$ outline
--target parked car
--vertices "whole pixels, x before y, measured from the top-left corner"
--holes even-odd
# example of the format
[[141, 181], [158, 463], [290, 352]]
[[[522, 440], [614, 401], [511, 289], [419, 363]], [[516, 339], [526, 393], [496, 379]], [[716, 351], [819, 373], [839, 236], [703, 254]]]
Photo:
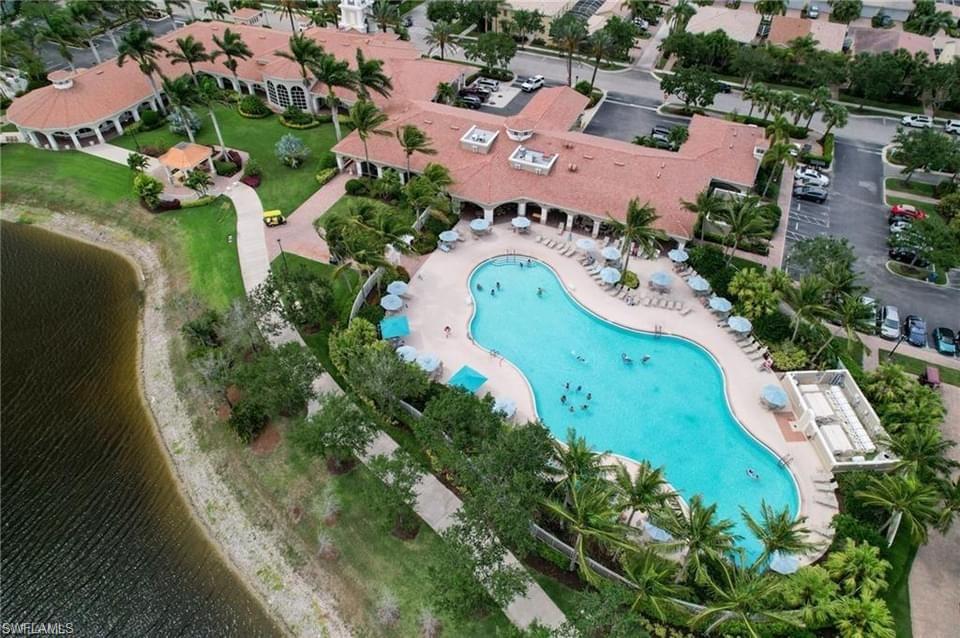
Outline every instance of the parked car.
[[757, 35], [762, 39], [768, 37], [771, 29], [771, 22], [766, 20], [762, 20], [758, 29]]
[[900, 334], [900, 327], [899, 312], [897, 306], [887, 305], [880, 308], [880, 336], [886, 339], [895, 340], [899, 338]]
[[907, 115], [901, 118], [901, 124], [905, 126], [916, 128], [933, 128], [933, 119], [931, 116], [923, 115]]
[[944, 127], [945, 132], [951, 134], [960, 134], [960, 120], [955, 119], [951, 119], [947, 121]]
[[801, 166], [796, 169], [795, 174], [795, 178], [809, 184], [817, 185], [823, 187], [829, 186], [830, 182], [829, 177], [813, 168], [808, 166]]
[[[859, 299], [860, 303], [865, 307], [870, 309], [871, 313], [871, 324], [872, 322], [871, 334], [876, 334], [880, 322], [881, 308], [876, 299], [866, 296], [861, 296]], [[832, 315], [827, 318], [827, 321], [835, 325], [840, 325], [840, 321], [839, 317], [835, 315]]]
[[646, 31], [650, 26], [647, 20], [638, 17], [633, 19], [633, 23], [637, 28], [642, 31]]
[[480, 77], [475, 81], [474, 85], [479, 87], [484, 88], [491, 92], [495, 92], [500, 89], [500, 85], [499, 81], [489, 78], [484, 77]]
[[823, 188], [819, 186], [803, 184], [794, 188], [793, 193], [795, 198], [811, 201], [822, 204], [828, 199], [828, 192]]
[[521, 84], [521, 90], [525, 92], [532, 92], [544, 86], [544, 75], [536, 75], [531, 77], [530, 77]]
[[812, 20], [816, 20], [819, 16], [820, 12], [818, 5], [811, 5], [807, 10], [807, 18]]
[[934, 348], [939, 352], [948, 356], [956, 356], [957, 352], [957, 343], [955, 333], [950, 329], [943, 327], [938, 327], [932, 331], [932, 343]]
[[908, 204], [894, 204], [890, 210], [890, 217], [889, 221], [893, 221], [894, 219], [899, 217], [920, 220], [925, 219], [927, 215], [924, 211]]
[[903, 336], [908, 343], [917, 347], [926, 347], [927, 343], [926, 326], [924, 319], [916, 315], [910, 315], [906, 317], [903, 326]]
[[902, 247], [898, 248], [891, 248], [888, 252], [888, 256], [895, 261], [920, 268], [925, 268], [929, 266], [929, 262], [917, 253], [916, 249], [907, 247]]
[[483, 101], [478, 97], [474, 95], [468, 94], [466, 95], [462, 95], [459, 99], [459, 103], [466, 108], [475, 110], [480, 108], [483, 104]]
[[894, 234], [900, 233], [912, 226], [912, 218], [897, 217], [891, 222], [889, 226], [889, 231]]

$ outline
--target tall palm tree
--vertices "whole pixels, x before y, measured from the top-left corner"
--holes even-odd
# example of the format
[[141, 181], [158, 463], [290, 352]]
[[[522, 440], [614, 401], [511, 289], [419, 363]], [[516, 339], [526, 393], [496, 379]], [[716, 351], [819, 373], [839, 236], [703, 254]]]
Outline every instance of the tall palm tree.
[[399, 21], [399, 7], [394, 5], [388, 0], [377, 0], [369, 9], [371, 18], [377, 25], [380, 32], [386, 32], [389, 26], [396, 25]]
[[872, 597], [841, 597], [832, 605], [831, 612], [835, 619], [834, 623], [838, 630], [840, 638], [896, 638], [897, 634], [894, 619], [887, 604], [881, 599]]
[[350, 70], [348, 61], [341, 61], [331, 54], [323, 54], [318, 61], [310, 66], [311, 71], [318, 82], [326, 87], [327, 92], [326, 99], [327, 106], [330, 110], [337, 140], [342, 138], [339, 118], [339, 99], [336, 93], [337, 88], [356, 91], [357, 81], [355, 74]]
[[[869, 352], [860, 335], [873, 330], [876, 314], [875, 309], [863, 303], [858, 296], [846, 294], [842, 296], [838, 305], [832, 309], [834, 318], [838, 320], [848, 343], [848, 350], [852, 350], [854, 344], [859, 344]], [[814, 362], [818, 360], [820, 356], [836, 336], [834, 332], [830, 331], [828, 337], [821, 346], [813, 357]]]
[[770, 167], [770, 174], [767, 179], [762, 192], [762, 196], [766, 197], [769, 187], [774, 180], [774, 176], [786, 166], [792, 168], [796, 165], [797, 159], [793, 154], [793, 147], [789, 144], [785, 142], [772, 144], [765, 153], [761, 161], [761, 165]]
[[457, 29], [451, 23], [444, 21], [438, 21], [430, 26], [424, 37], [424, 43], [429, 46], [428, 53], [432, 54], [434, 50], [439, 50], [441, 60], [445, 60], [445, 54], [447, 49], [455, 51], [460, 48], [453, 37], [457, 34]]
[[651, 549], [643, 548], [636, 551], [626, 552], [623, 561], [623, 574], [632, 585], [630, 592], [633, 597], [631, 611], [641, 611], [651, 613], [661, 620], [665, 619], [667, 611], [676, 608], [675, 601], [687, 593], [687, 588], [677, 583], [678, 564], [658, 555]]
[[437, 153], [436, 149], [429, 145], [431, 141], [428, 135], [414, 125], [406, 125], [396, 130], [396, 137], [398, 142], [403, 149], [406, 159], [406, 178], [410, 179], [411, 176], [410, 167], [411, 158], [414, 153], [420, 153], [426, 155], [434, 155]]
[[950, 529], [957, 515], [960, 514], [960, 477], [956, 477], [952, 482], [946, 481], [941, 481], [941, 492], [943, 497], [943, 501], [940, 515], [937, 522], [937, 528], [942, 534], [946, 534]]
[[175, 8], [181, 9], [188, 8], [192, 18], [195, 20], [196, 18], [192, 4], [189, 0], [162, 0], [168, 17], [172, 22], [174, 20], [174, 16], [173, 12]]
[[819, 322], [822, 318], [830, 316], [832, 312], [825, 300], [823, 279], [816, 275], [808, 275], [801, 278], [797, 286], [792, 286], [783, 291], [784, 298], [794, 311], [793, 324], [793, 331], [790, 341], [795, 342], [801, 321], [814, 322]]
[[700, 228], [700, 240], [703, 241], [705, 236], [706, 222], [712, 216], [719, 215], [723, 210], [725, 205], [723, 200], [719, 197], [711, 193], [707, 188], [698, 193], [696, 198], [693, 202], [681, 200], [681, 204], [683, 208], [697, 215]]
[[573, 82], [572, 65], [572, 58], [586, 39], [588, 35], [586, 21], [581, 17], [572, 13], [568, 13], [552, 21], [550, 28], [549, 37], [567, 58], [567, 64], [568, 86], [572, 86]]
[[230, 13], [230, 9], [226, 2], [222, 0], [207, 0], [206, 5], [204, 8], [204, 13], [216, 19], [221, 20]]
[[808, 541], [810, 531], [805, 525], [807, 516], [794, 517], [787, 507], [777, 512], [763, 499], [760, 506], [760, 519], [758, 520], [741, 506], [741, 514], [747, 526], [753, 534], [763, 544], [763, 550], [755, 562], [755, 566], [759, 567], [767, 562], [773, 552], [780, 552], [790, 554], [802, 554], [814, 548], [815, 544]]
[[664, 231], [653, 226], [659, 216], [656, 212], [655, 208], [648, 203], [641, 205], [636, 197], [629, 201], [624, 222], [622, 222], [608, 215], [608, 221], [613, 227], [616, 232], [622, 234], [621, 251], [623, 258], [623, 270], [625, 271], [629, 262], [630, 254], [629, 246], [635, 242], [638, 246], [638, 254], [649, 254], [654, 252], [659, 241], [665, 241], [667, 237]]
[[721, 219], [729, 227], [725, 238], [732, 237], [732, 243], [729, 250], [727, 264], [731, 263], [737, 249], [742, 241], [753, 239], [763, 236], [770, 228], [770, 223], [763, 215], [761, 211], [762, 207], [759, 197], [752, 195], [747, 195], [737, 199], [729, 200], [720, 212]]
[[617, 521], [618, 515], [614, 502], [614, 493], [612, 487], [600, 478], [574, 484], [569, 491], [569, 501], [565, 503], [549, 498], [542, 501], [547, 512], [561, 522], [574, 537], [575, 554], [568, 569], [572, 570], [579, 565], [581, 575], [590, 583], [598, 583], [599, 577], [590, 567], [588, 561], [588, 544], [593, 543], [618, 548], [627, 549], [631, 546], [624, 540], [625, 527]]
[[155, 72], [159, 74], [157, 63], [159, 56], [167, 51], [161, 46], [154, 42], [152, 32], [141, 26], [136, 24], [122, 36], [118, 50], [117, 65], [122, 67], [128, 59], [134, 61], [148, 80], [160, 111], [164, 112], [164, 105], [153, 76]]
[[790, 137], [790, 133], [792, 128], [788, 120], [782, 115], [777, 115], [773, 121], [765, 128], [765, 135], [766, 139], [770, 140], [772, 144], [783, 143], [789, 143]]
[[725, 623], [733, 621], [739, 623], [751, 638], [760, 638], [756, 625], [760, 622], [779, 622], [797, 626], [803, 626], [792, 614], [770, 608], [779, 600], [784, 586], [782, 580], [767, 573], [761, 573], [752, 568], [742, 568], [725, 561], [717, 561], [716, 567], [706, 581], [711, 592], [711, 598], [705, 610], [694, 616], [691, 622], [694, 626], [706, 625], [705, 634], [709, 634], [715, 629]]
[[823, 121], [826, 125], [823, 136], [820, 141], [822, 142], [831, 131], [836, 127], [842, 128], [846, 126], [849, 120], [849, 112], [847, 108], [841, 104], [829, 103], [823, 107]]
[[556, 458], [560, 466], [560, 472], [563, 477], [556, 487], [556, 491], [568, 490], [578, 481], [591, 481], [602, 477], [609, 467], [602, 463], [602, 454], [597, 453], [588, 443], [584, 437], [578, 436], [574, 428], [568, 428], [565, 442], [554, 439], [554, 446]]
[[743, 92], [743, 98], [749, 101], [751, 105], [747, 117], [752, 117], [755, 108], [764, 104], [769, 100], [770, 96], [769, 89], [763, 84], [759, 82], [755, 82], [746, 87]]
[[233, 77], [235, 86], [240, 87], [237, 73], [238, 61], [249, 59], [253, 54], [250, 48], [243, 40], [241, 35], [226, 28], [222, 38], [216, 35], [213, 36], [213, 41], [217, 48], [216, 48], [213, 55], [224, 57], [223, 66], [229, 70]]
[[93, 26], [98, 20], [98, 16], [102, 15], [103, 11], [99, 4], [86, 0], [69, 0], [66, 5], [67, 15], [72, 18], [76, 36], [86, 42], [98, 64], [103, 62], [96, 44]]
[[[116, 5], [116, 10], [112, 13], [119, 13], [126, 21], [138, 21], [141, 26], [145, 27], [145, 21], [148, 14], [155, 8], [155, 4], [150, 0], [117, 0]], [[112, 33], [111, 40], [113, 41]]]
[[[289, 51], [277, 51], [276, 55], [295, 62], [300, 68], [302, 80], [306, 86], [308, 78], [308, 70], [319, 63], [325, 54], [323, 48], [317, 42], [303, 34], [295, 34], [289, 38], [288, 45]], [[308, 100], [308, 111], [313, 113], [312, 100]]]
[[769, 20], [775, 15], [786, 15], [787, 8], [788, 4], [788, 0], [758, 0], [754, 5], [755, 11], [760, 14], [764, 19]]
[[886, 442], [894, 456], [898, 459], [897, 470], [914, 475], [922, 481], [931, 483], [937, 478], [950, 476], [953, 470], [960, 466], [957, 462], [948, 456], [949, 451], [956, 446], [956, 442], [945, 438], [937, 428], [909, 424], [895, 436], [888, 437]]
[[805, 128], [809, 128], [813, 117], [818, 112], [823, 111], [828, 104], [831, 96], [828, 88], [824, 86], [819, 86], [811, 90], [809, 94], [809, 98], [812, 108], [806, 112], [808, 118], [805, 124]]
[[829, 620], [832, 607], [837, 598], [838, 586], [830, 577], [826, 569], [820, 566], [806, 566], [801, 568], [787, 579], [784, 586], [783, 598], [788, 608], [797, 610], [802, 621], [808, 625], [817, 626], [822, 626]]
[[686, 552], [682, 562], [682, 573], [685, 578], [700, 582], [705, 578], [708, 561], [722, 561], [723, 556], [731, 551], [738, 537], [733, 533], [734, 523], [727, 519], [716, 520], [716, 504], [705, 506], [700, 495], [695, 495], [689, 500], [687, 512], [681, 509], [664, 509], [653, 514], [655, 524], [671, 534], [675, 540], [664, 544], [667, 549], [685, 548]]
[[449, 105], [454, 103], [457, 98], [457, 89], [452, 83], [446, 82], [440, 82], [437, 86], [435, 97], [435, 101], [441, 104], [445, 104]]
[[830, 576], [840, 587], [844, 594], [864, 598], [873, 597], [887, 587], [886, 574], [890, 567], [890, 563], [880, 557], [880, 550], [866, 541], [859, 543], [848, 537], [841, 548], [830, 551], [824, 565]]
[[632, 525], [636, 512], [647, 513], [665, 506], [667, 502], [676, 497], [666, 480], [663, 467], [653, 468], [648, 461], [643, 461], [638, 464], [636, 476], [632, 476], [628, 470], [621, 463], [615, 466], [614, 484], [617, 488], [619, 501], [621, 508], [629, 510], [627, 525]]
[[189, 35], [185, 38], [176, 38], [177, 50], [167, 52], [168, 59], [175, 65], [183, 63], [187, 64], [193, 81], [195, 86], [199, 87], [199, 85], [194, 66], [197, 62], [208, 61], [212, 58], [207, 51], [203, 43], [195, 39], [193, 35]]
[[204, 76], [200, 80], [196, 99], [197, 103], [204, 105], [207, 109], [217, 137], [221, 150], [220, 154], [222, 159], [226, 159], [228, 150], [223, 138], [217, 116], [216, 117], [215, 107], [220, 101], [221, 92], [216, 82], [212, 77]]
[[53, 9], [43, 13], [38, 29], [38, 36], [41, 41], [49, 43], [56, 47], [59, 55], [67, 64], [71, 71], [76, 71], [73, 62], [73, 55], [69, 48], [82, 39], [82, 31], [74, 21], [73, 17], [67, 9]]
[[381, 111], [371, 102], [365, 99], [360, 99], [350, 108], [350, 117], [352, 125], [363, 143], [365, 159], [365, 164], [369, 165], [369, 157], [367, 141], [371, 135], [379, 135], [388, 136], [391, 132], [380, 127], [389, 120], [388, 116]]
[[198, 100], [197, 88], [186, 75], [173, 79], [163, 78], [162, 86], [171, 106], [180, 116], [190, 142], [195, 143], [194, 133], [190, 125], [189, 107], [196, 104]]
[[370, 100], [370, 90], [386, 98], [390, 96], [393, 86], [391, 80], [383, 71], [383, 61], [376, 59], [366, 59], [361, 49], [357, 48], [356, 53], [356, 70], [357, 88], [359, 95], [366, 99]]
[[917, 477], [908, 474], [903, 476], [895, 475], [885, 475], [879, 478], [872, 476], [866, 489], [857, 492], [856, 496], [861, 499], [864, 504], [876, 506], [888, 510], [891, 514], [890, 518], [881, 526], [880, 531], [888, 530], [887, 538], [888, 546], [892, 545], [900, 525], [904, 525], [914, 541], [925, 543], [927, 538], [927, 527], [936, 521], [938, 516], [937, 506], [939, 502], [939, 494], [934, 486], [921, 482]]
[[587, 40], [587, 48], [589, 55], [594, 59], [594, 66], [591, 77], [590, 86], [591, 93], [593, 90], [598, 70], [603, 58], [608, 57], [616, 50], [613, 38], [607, 30], [600, 29], [589, 36]]
[[697, 11], [695, 6], [688, 0], [677, 0], [677, 3], [665, 11], [664, 17], [670, 25], [670, 33], [679, 32], [684, 31], [688, 22]]
[[300, 15], [303, 7], [301, 0], [277, 0], [276, 2], [281, 19], [286, 15], [289, 19], [292, 33], [297, 34], [297, 29], [294, 20], [294, 15]]

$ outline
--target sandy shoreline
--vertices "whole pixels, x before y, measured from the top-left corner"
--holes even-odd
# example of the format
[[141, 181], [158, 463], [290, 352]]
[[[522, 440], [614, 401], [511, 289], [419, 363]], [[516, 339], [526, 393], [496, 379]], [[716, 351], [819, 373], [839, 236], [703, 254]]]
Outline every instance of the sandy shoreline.
[[[140, 385], [143, 402], [156, 426], [154, 430], [178, 487], [193, 516], [225, 561], [262, 605], [281, 630], [292, 636], [351, 636], [352, 632], [339, 614], [337, 601], [326, 591], [318, 589], [293, 568], [280, 551], [284, 544], [281, 533], [261, 528], [248, 519], [229, 487], [216, 470], [220, 460], [215, 450], [205, 452], [201, 449], [188, 412], [177, 391], [170, 363], [170, 342], [177, 336], [169, 334], [163, 310], [167, 301], [168, 285], [167, 276], [155, 248], [121, 230], [96, 224], [77, 215], [50, 213], [31, 216], [32, 225], [115, 253], [126, 259], [138, 273], [144, 298], [138, 330], [140, 344], [139, 353]], [[5, 206], [2, 217], [6, 221], [15, 222], [19, 207]], [[259, 576], [269, 572], [269, 579]]]

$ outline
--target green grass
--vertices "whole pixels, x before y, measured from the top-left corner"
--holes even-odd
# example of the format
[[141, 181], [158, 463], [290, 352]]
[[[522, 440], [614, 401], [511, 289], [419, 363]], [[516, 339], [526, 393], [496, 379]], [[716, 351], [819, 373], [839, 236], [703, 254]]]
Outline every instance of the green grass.
[[[263, 172], [262, 182], [257, 191], [266, 210], [279, 209], [288, 216], [319, 188], [314, 176], [318, 172], [320, 159], [336, 142], [333, 124], [325, 124], [311, 129], [301, 130], [289, 129], [281, 125], [277, 116], [273, 115], [263, 119], [250, 119], [240, 116], [235, 108], [222, 106], [215, 109], [226, 146], [246, 151], [260, 164]], [[282, 165], [276, 157], [274, 149], [277, 142], [282, 136], [289, 133], [301, 138], [313, 152], [302, 167], [294, 169]], [[164, 126], [155, 130], [136, 134], [136, 140], [142, 145], [170, 147], [187, 138], [175, 135]], [[198, 143], [217, 144], [216, 134], [208, 116], [203, 115], [203, 125], [196, 137]], [[132, 135], [125, 135], [112, 141], [116, 145], [131, 149], [137, 148]], [[204, 111], [197, 110], [198, 116]]]
[[896, 178], [886, 178], [885, 183], [887, 189], [917, 195], [934, 198], [935, 196], [935, 185], [927, 183], [912, 181], [908, 182], [902, 179]]
[[7, 122], [0, 127], [0, 132], [14, 132], [18, 130], [17, 126], [11, 123]]
[[[922, 114], [924, 111], [922, 105], [916, 104], [907, 104], [892, 102], [885, 102], [865, 99], [850, 95], [846, 91], [840, 90], [840, 101], [851, 107], [851, 114], [855, 115], [860, 114], [860, 106], [875, 108], [914, 114]], [[883, 115], [890, 115], [887, 113], [880, 113]]]
[[[933, 366], [939, 370], [941, 382], [955, 386], [960, 387], [960, 370], [942, 365], [933, 363], [918, 359], [896, 352], [893, 356], [893, 361], [904, 368], [908, 372], [912, 374], [919, 375], [923, 373], [928, 366]], [[890, 351], [881, 349], [879, 352], [881, 362], [887, 361], [889, 356]]]
[[106, 204], [113, 205], [123, 201], [134, 202], [135, 198], [132, 192], [130, 171], [123, 166], [79, 152], [71, 151], [54, 152], [41, 150], [25, 144], [3, 146], [2, 156], [4, 189], [35, 185], [48, 187], [62, 193], [74, 193], [101, 201]]
[[541, 586], [551, 600], [557, 605], [566, 616], [570, 617], [578, 614], [580, 606], [579, 592], [556, 580], [531, 568], [526, 568], [533, 578], [535, 582]]
[[935, 206], [935, 204], [924, 202], [907, 197], [888, 195], [886, 199], [888, 205], [902, 204], [911, 205], [928, 213], [932, 212]]
[[883, 596], [895, 620], [897, 638], [910, 638], [912, 634], [911, 613], [909, 593], [909, 575], [918, 547], [909, 537], [902, 527], [893, 544], [885, 553], [885, 557], [891, 564], [891, 568], [888, 574], [888, 589]]
[[[929, 282], [928, 278], [931, 272], [930, 270], [890, 260], [888, 263], [890, 270], [899, 275], [905, 277], [919, 281]], [[948, 282], [945, 273], [936, 270], [934, 283], [940, 285], [944, 285]]]
[[165, 213], [161, 220], [182, 230], [182, 245], [188, 258], [191, 288], [212, 308], [225, 309], [233, 299], [243, 297], [245, 293], [236, 246], [236, 215], [232, 202], [224, 196], [206, 206]]

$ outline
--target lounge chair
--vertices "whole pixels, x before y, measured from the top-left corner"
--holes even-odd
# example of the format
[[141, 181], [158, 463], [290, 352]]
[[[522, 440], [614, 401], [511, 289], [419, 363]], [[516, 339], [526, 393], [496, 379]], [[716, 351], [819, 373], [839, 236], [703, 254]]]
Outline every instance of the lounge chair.
[[543, 244], [549, 248], [553, 248], [555, 247], [557, 242], [555, 240], [551, 239], [547, 239]]
[[537, 235], [536, 238], [536, 242], [539, 243], [543, 242], [544, 239], [542, 235]]
[[618, 298], [622, 298], [627, 294], [628, 290], [626, 287], [621, 287], [621, 288], [617, 296]]
[[441, 244], [437, 247], [443, 252], [450, 252], [451, 250], [449, 246], [445, 244]]
[[[816, 503], [832, 509], [838, 508], [838, 504], [834, 501], [835, 502], [830, 502], [819, 499], [815, 499]], [[826, 537], [827, 535], [820, 533]]]
[[680, 311], [680, 316], [685, 316], [691, 313], [693, 309], [689, 307], [686, 307]]

